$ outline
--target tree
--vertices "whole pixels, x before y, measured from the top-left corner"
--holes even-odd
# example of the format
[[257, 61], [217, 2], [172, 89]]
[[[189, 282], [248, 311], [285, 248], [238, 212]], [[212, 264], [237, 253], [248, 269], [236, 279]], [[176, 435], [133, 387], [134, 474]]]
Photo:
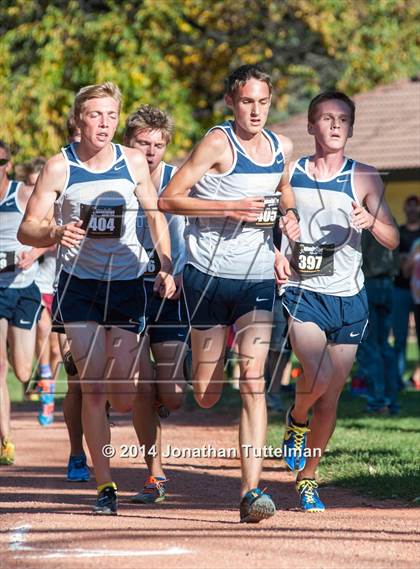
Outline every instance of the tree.
[[142, 102], [162, 106], [174, 116], [177, 127], [171, 153], [185, 153], [209, 125], [224, 118], [228, 113], [223, 103], [224, 78], [230, 70], [244, 63], [261, 63], [272, 75], [274, 85], [273, 120], [280, 120], [305, 108], [309, 99], [321, 89], [339, 87], [350, 94], [417, 73], [420, 47], [415, 40], [419, 9], [415, 0], [378, 0], [374, 2], [338, 0], [212, 0], [150, 0], [118, 2], [114, 0], [15, 0], [12, 6], [8, 0], [0, 0], [0, 101], [3, 111], [0, 137], [17, 145], [18, 160], [55, 153], [65, 140], [64, 124], [76, 91], [84, 85], [109, 80], [116, 81], [125, 96], [122, 120]]

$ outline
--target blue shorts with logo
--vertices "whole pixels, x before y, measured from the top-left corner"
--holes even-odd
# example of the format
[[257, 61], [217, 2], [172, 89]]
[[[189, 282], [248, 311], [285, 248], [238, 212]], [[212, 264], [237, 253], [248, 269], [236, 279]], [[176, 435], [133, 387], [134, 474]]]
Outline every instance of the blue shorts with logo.
[[288, 336], [288, 318], [282, 303], [282, 296], [276, 294], [273, 312], [273, 325], [270, 344], [270, 350], [283, 353], [281, 354], [290, 355], [291, 351]]
[[187, 264], [184, 270], [184, 290], [189, 319], [192, 327], [205, 329], [220, 325], [228, 326], [233, 324], [242, 316], [256, 310], [263, 310], [272, 312], [275, 294], [275, 280], [253, 280], [231, 279], [207, 275], [190, 264]]
[[145, 327], [146, 299], [143, 277], [131, 280], [119, 280], [103, 281], [92, 279], [81, 279], [62, 271], [60, 277], [53, 303], [53, 331], [60, 332], [63, 325], [78, 322], [96, 322], [101, 325], [118, 327], [137, 334], [143, 332]]
[[41, 301], [41, 295], [38, 287], [34, 282], [27, 287], [21, 288], [0, 288], [0, 317], [5, 319], [14, 327], [28, 330], [32, 329], [33, 325], [39, 320], [42, 308]]
[[149, 281], [144, 281], [147, 298], [146, 323], [146, 331], [150, 338], [150, 344], [158, 343], [177, 342], [186, 342], [188, 334], [189, 327], [186, 315], [186, 309], [182, 297], [178, 300], [165, 299], [153, 293], [153, 282]]
[[329, 343], [340, 344], [360, 344], [366, 333], [369, 317], [367, 296], [364, 288], [357, 294], [353, 296], [342, 297], [309, 291], [298, 287], [290, 286], [285, 289], [282, 299], [283, 305], [290, 316], [298, 322], [313, 322], [325, 333]]

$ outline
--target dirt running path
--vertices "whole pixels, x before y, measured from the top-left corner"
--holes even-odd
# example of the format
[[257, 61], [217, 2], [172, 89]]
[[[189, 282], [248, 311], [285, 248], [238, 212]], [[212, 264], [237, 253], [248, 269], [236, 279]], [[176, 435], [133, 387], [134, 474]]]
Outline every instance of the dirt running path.
[[[279, 510], [275, 517], [258, 525], [247, 526], [238, 522], [239, 459], [166, 458], [166, 471], [170, 481], [170, 499], [157, 506], [136, 506], [128, 503], [128, 497], [139, 489], [146, 474], [141, 459], [114, 458], [112, 463], [119, 488], [120, 504], [118, 517], [95, 517], [89, 514], [94, 496], [94, 484], [67, 484], [65, 477], [68, 447], [64, 423], [59, 418], [54, 426], [42, 429], [37, 426], [34, 412], [19, 410], [13, 414], [13, 430], [17, 451], [16, 466], [0, 468], [0, 530], [0, 568], [84, 569], [92, 567], [150, 569], [194, 568], [231, 569], [253, 567], [280, 569], [294, 567], [309, 569], [383, 568], [420, 568], [419, 512], [396, 502], [380, 502], [338, 489], [326, 488], [322, 494], [329, 508], [325, 514], [303, 514], [292, 509], [296, 506], [292, 476], [279, 461], [271, 460], [266, 462], [262, 485], [268, 487]], [[236, 447], [237, 419], [198, 410], [178, 413], [165, 422], [164, 448], [168, 442], [180, 449], [211, 445], [217, 448]], [[134, 433], [126, 417], [117, 417], [118, 424], [112, 431], [113, 443], [119, 455], [121, 445], [137, 444]]]

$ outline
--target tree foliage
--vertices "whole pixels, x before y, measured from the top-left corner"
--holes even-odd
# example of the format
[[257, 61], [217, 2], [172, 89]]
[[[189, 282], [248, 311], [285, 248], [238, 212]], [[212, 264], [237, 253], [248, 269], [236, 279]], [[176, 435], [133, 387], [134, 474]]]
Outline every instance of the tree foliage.
[[234, 2], [195, 0], [90, 1], [0, 0], [0, 102], [2, 113], [0, 136], [16, 146], [19, 159], [55, 153], [65, 140], [64, 123], [76, 91], [85, 84], [114, 80], [125, 94], [122, 120], [142, 102], [164, 107], [173, 115], [177, 126], [172, 152], [178, 154], [187, 150], [209, 124], [224, 117], [226, 112], [223, 102], [223, 82], [228, 71], [244, 63], [262, 63], [272, 74], [275, 90], [273, 117], [279, 119], [304, 108], [309, 98], [320, 89], [338, 87], [353, 93], [418, 72], [419, 47], [415, 40], [419, 10], [416, 2], [409, 0], [378, 0], [374, 2], [337, 0], [238, 0]]

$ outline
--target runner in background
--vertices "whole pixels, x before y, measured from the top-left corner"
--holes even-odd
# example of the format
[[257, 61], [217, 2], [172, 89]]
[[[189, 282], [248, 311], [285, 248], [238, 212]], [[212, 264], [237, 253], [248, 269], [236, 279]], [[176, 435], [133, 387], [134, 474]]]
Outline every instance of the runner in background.
[[14, 464], [15, 449], [10, 437], [10, 400], [7, 382], [8, 368], [8, 361], [10, 361], [16, 378], [24, 384], [28, 382], [31, 376], [35, 346], [36, 326], [41, 310], [41, 299], [39, 290], [34, 281], [38, 266], [38, 259], [46, 249], [22, 245], [16, 236], [32, 189], [21, 182], [9, 180], [7, 175], [12, 168], [10, 147], [0, 140], [0, 465]]
[[[52, 423], [54, 419], [54, 397], [56, 380], [59, 374], [61, 360], [59, 343], [57, 333], [51, 331], [52, 324], [51, 315], [54, 292], [54, 284], [56, 276], [56, 245], [46, 251], [39, 260], [39, 268], [35, 277], [35, 281], [41, 293], [41, 301], [43, 308], [40, 319], [37, 325], [36, 344], [36, 353], [38, 366], [36, 378], [35, 389], [39, 397], [41, 406], [38, 415], [38, 420], [41, 426], [46, 426]], [[46, 162], [46, 158], [38, 157], [26, 165], [26, 184], [33, 189], [42, 169]]]
[[[165, 417], [169, 411], [178, 409], [182, 405], [184, 388], [183, 363], [187, 347], [188, 324], [186, 320], [186, 310], [181, 300], [182, 274], [186, 259], [186, 250], [184, 238], [185, 220], [183, 216], [166, 215], [170, 234], [174, 278], [177, 288], [176, 294], [171, 299], [162, 299], [153, 293], [153, 284], [159, 269], [159, 264], [144, 211], [140, 207], [137, 222], [137, 233], [139, 241], [147, 250], [149, 257], [149, 264], [144, 276], [147, 300], [147, 320], [146, 331], [142, 339], [142, 356], [140, 362], [140, 375], [133, 413], [133, 421], [140, 445], [145, 447], [144, 457], [149, 471], [149, 475], [142, 490], [132, 498], [132, 502], [144, 504], [159, 502], [165, 500], [167, 480], [163, 470], [161, 456], [161, 427], [159, 415]], [[159, 196], [175, 172], [175, 167], [164, 162], [163, 158], [173, 133], [174, 126], [171, 117], [162, 110], [143, 104], [138, 110], [128, 117], [124, 134], [124, 141], [126, 145], [140, 150], [146, 157], [151, 177]]]

